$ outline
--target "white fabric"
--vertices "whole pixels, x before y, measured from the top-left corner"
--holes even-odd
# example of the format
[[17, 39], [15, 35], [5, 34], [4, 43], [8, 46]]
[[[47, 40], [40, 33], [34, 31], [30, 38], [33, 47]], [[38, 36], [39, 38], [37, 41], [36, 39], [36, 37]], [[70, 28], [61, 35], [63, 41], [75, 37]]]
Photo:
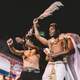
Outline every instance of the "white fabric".
[[67, 73], [64, 63], [61, 61], [57, 61], [55, 62], [49, 62], [46, 67], [45, 71], [42, 77], [42, 80], [52, 80], [54, 79], [50, 79], [51, 74], [54, 69], [55, 69], [56, 76], [56, 80], [64, 80], [65, 76], [66, 78], [66, 80], [70, 80], [69, 75]]
[[70, 69], [68, 64], [66, 64], [66, 68], [67, 70], [65, 78], [65, 80], [75, 80]]
[[74, 65], [75, 71], [77, 75], [78, 80], [80, 80], [80, 69], [79, 65], [80, 65], [78, 62], [80, 62], [80, 58], [78, 57], [80, 57], [80, 53], [77, 47], [77, 45], [74, 39], [70, 36], [68, 36], [72, 41], [75, 49], [74, 58]]

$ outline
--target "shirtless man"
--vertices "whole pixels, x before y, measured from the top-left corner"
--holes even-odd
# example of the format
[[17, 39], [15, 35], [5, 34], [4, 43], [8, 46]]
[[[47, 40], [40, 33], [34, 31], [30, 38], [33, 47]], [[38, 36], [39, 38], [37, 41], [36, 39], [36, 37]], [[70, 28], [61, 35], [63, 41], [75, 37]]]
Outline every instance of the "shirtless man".
[[[40, 80], [40, 74], [39, 61], [40, 56], [38, 51], [37, 47], [33, 45], [31, 41], [28, 39], [27, 38], [25, 43], [28, 49], [26, 50], [16, 50], [18, 49], [14, 48], [13, 43], [13, 39], [11, 38], [7, 40], [7, 44], [11, 52], [16, 55], [21, 56], [23, 60], [23, 69], [20, 76], [19, 80]], [[24, 43], [24, 40], [18, 37], [17, 36], [16, 40], [19, 44], [20, 42], [23, 43]]]
[[[46, 45], [49, 47], [45, 49], [44, 52], [46, 53], [48, 61], [48, 63], [46, 67], [45, 71], [43, 75], [42, 80], [64, 80], [64, 79], [67, 75], [66, 76], [67, 71], [66, 73], [66, 68], [64, 62], [67, 64], [67, 58], [68, 56], [67, 55], [71, 54], [74, 49], [73, 44], [70, 38], [67, 38], [63, 35], [65, 34], [60, 34], [59, 31], [56, 26], [57, 26], [56, 23], [51, 23], [49, 27], [49, 31], [50, 39], [48, 40], [41, 36], [40, 36], [39, 32], [37, 28], [39, 27], [37, 27], [38, 21], [38, 19], [34, 19], [33, 22], [34, 33], [36, 38], [44, 45]], [[66, 79], [68, 80], [68, 78]]]

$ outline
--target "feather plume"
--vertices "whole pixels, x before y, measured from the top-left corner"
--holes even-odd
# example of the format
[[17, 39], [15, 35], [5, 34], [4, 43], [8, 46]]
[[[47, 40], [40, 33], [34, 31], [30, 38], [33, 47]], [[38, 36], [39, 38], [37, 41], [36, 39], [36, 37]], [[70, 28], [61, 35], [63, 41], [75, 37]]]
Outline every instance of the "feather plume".
[[53, 3], [41, 14], [38, 18], [39, 19], [44, 19], [44, 18], [49, 16], [52, 15], [53, 11], [54, 13], [55, 11], [60, 9], [60, 7], [65, 6], [59, 1], [57, 1]]

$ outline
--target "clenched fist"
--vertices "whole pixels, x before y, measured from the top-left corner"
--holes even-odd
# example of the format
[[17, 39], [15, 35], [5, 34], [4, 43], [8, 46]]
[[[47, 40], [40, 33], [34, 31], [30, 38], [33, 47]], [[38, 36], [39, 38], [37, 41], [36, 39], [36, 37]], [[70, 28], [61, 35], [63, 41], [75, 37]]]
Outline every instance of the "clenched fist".
[[38, 19], [36, 17], [33, 21], [33, 24], [37, 24], [38, 23]]
[[13, 39], [11, 38], [10, 37], [7, 41], [7, 45], [9, 46], [13, 44]]
[[42, 51], [47, 55], [51, 54], [50, 53], [50, 52], [49, 48], [46, 48]]

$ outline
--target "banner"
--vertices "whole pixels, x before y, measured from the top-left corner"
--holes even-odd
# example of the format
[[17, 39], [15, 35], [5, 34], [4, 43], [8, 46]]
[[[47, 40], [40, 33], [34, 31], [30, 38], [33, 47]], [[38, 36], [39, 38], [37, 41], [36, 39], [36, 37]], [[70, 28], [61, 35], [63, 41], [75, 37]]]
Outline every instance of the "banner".
[[7, 59], [1, 56], [0, 57], [0, 69], [5, 70], [5, 71], [10, 72], [10, 68], [11, 64], [10, 66], [10, 61]]
[[8, 75], [12, 77], [14, 77], [19, 76], [22, 70], [22, 62], [18, 60], [16, 60], [13, 58], [6, 55], [3, 54], [5, 53], [0, 53], [0, 73], [4, 75]]

